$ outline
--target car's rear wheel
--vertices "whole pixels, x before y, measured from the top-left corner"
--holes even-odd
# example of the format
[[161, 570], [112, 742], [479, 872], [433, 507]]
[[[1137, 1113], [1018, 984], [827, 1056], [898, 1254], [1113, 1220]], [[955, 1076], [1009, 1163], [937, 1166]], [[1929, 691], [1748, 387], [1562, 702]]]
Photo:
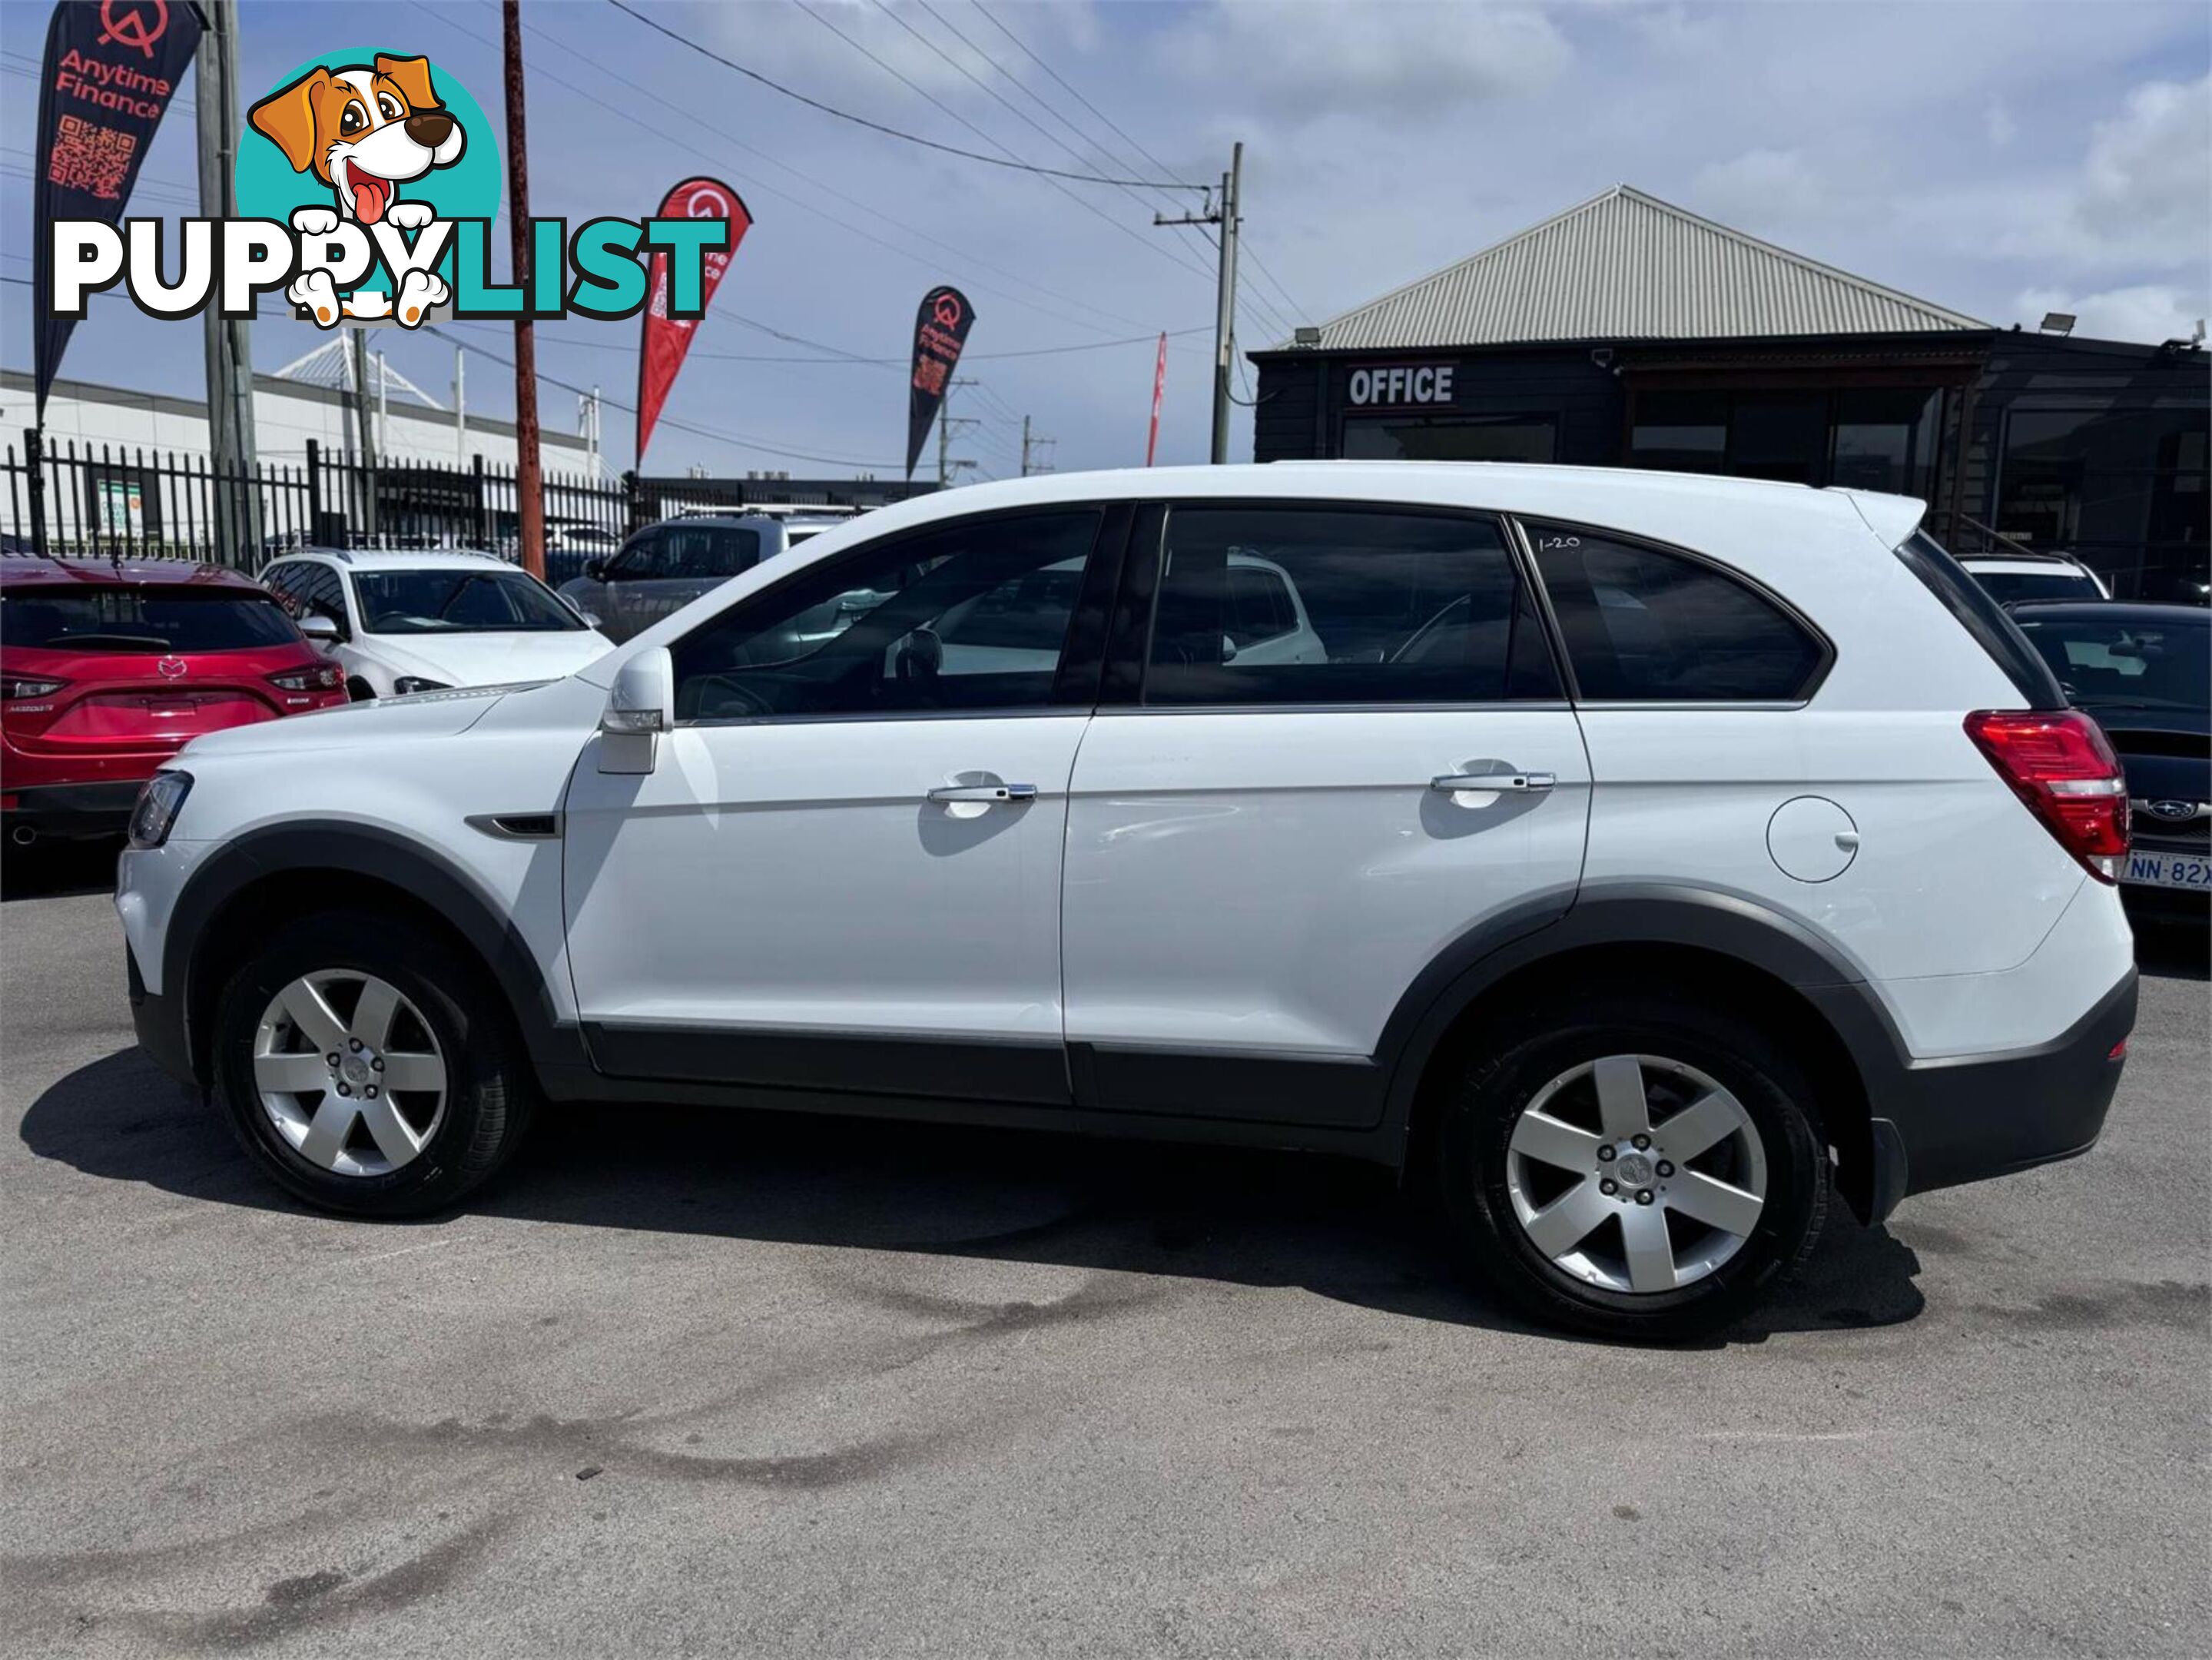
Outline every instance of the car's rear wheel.
[[249, 1152], [283, 1186], [310, 1204], [368, 1216], [411, 1216], [446, 1207], [488, 1178], [513, 1154], [528, 1121], [533, 1091], [501, 1008], [481, 970], [448, 942], [427, 931], [353, 912], [328, 912], [289, 923], [233, 976], [218, 1001], [213, 1037], [216, 1096]]
[[1438, 1144], [1438, 1190], [1446, 1220], [1480, 1276], [1541, 1318], [1601, 1335], [1659, 1341], [1708, 1332], [1741, 1316], [1771, 1285], [1808, 1256], [1825, 1218], [1827, 1194], [1824, 1146], [1809, 1086], [1786, 1055], [1753, 1022], [1665, 998], [1601, 993], [1574, 996], [1571, 1012], [1525, 1008], [1492, 1026], [1448, 1104]]

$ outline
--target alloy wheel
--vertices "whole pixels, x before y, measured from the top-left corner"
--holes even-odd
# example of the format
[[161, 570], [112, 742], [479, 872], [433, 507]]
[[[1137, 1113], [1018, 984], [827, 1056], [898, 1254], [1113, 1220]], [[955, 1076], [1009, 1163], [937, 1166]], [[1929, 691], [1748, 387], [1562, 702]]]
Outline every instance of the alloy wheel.
[[1696, 1284], [1741, 1250], [1765, 1208], [1768, 1164], [1759, 1132], [1741, 1101], [1719, 1082], [1684, 1063], [1654, 1055], [1617, 1055], [1584, 1062], [1559, 1075], [1535, 1092], [1514, 1123], [1508, 1146], [1506, 1180], [1516, 1218], [1534, 1248], [1559, 1269], [1589, 1285], [1617, 1292], [1656, 1294]]
[[392, 984], [359, 970], [333, 970], [305, 974], [283, 988], [266, 1006], [255, 1035], [252, 1061], [255, 1085], [265, 1114], [283, 1140], [310, 1163], [337, 1174], [360, 1177], [384, 1176], [411, 1162], [435, 1133], [447, 1109], [449, 1070], [434, 1034], [419, 1010]]

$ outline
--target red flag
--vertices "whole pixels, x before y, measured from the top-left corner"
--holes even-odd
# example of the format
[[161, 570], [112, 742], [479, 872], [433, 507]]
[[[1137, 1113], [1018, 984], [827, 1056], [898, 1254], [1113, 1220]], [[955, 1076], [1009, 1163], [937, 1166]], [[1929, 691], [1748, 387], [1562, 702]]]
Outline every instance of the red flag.
[[[640, 353], [635, 457], [640, 466], [665, 400], [689, 350], [699, 319], [669, 316], [669, 255], [658, 251], [649, 257], [647, 303], [641, 313], [642, 334]], [[752, 221], [748, 210], [731, 186], [704, 177], [688, 179], [673, 187], [664, 198], [656, 218], [727, 219], [732, 228], [727, 247], [703, 255], [700, 310], [702, 315]]]
[[1154, 463], [1167, 361], [1167, 335], [1164, 331], [1159, 337], [1147, 443], [1146, 465], [1150, 468]]

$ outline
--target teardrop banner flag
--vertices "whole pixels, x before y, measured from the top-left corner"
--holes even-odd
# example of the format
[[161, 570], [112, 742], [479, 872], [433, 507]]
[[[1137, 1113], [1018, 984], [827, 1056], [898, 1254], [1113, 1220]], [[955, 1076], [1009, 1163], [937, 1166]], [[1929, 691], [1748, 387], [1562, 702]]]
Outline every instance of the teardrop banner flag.
[[703, 253], [696, 305], [687, 305], [688, 296], [678, 294], [672, 306], [669, 254], [664, 251], [651, 253], [647, 275], [647, 303], [641, 314], [642, 331], [640, 351], [635, 455], [639, 467], [665, 399], [690, 348], [698, 324], [753, 219], [733, 189], [713, 179], [690, 178], [673, 187], [664, 198], [655, 218], [728, 221], [729, 233], [726, 245]]
[[931, 289], [924, 297], [918, 310], [910, 385], [908, 441], [906, 473], [909, 481], [930, 425], [936, 417], [974, 319], [974, 310], [965, 296], [954, 288], [941, 285]]
[[1164, 331], [1159, 337], [1157, 351], [1155, 376], [1145, 465], [1149, 468], [1154, 465], [1167, 362], [1167, 335]]
[[40, 85], [34, 199], [34, 399], [39, 419], [76, 321], [54, 314], [52, 226], [58, 221], [99, 221], [112, 227], [121, 219], [137, 173], [196, 49], [202, 29], [194, 8], [182, 0], [61, 0], [52, 12]]

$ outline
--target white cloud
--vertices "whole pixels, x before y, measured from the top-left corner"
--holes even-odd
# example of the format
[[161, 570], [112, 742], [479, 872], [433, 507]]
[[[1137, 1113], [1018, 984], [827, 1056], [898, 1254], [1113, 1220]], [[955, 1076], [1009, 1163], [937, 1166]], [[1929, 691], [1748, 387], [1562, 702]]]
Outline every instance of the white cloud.
[[2207, 206], [2212, 200], [2212, 74], [2190, 84], [2154, 81], [2130, 92], [2121, 116], [2095, 124], [2092, 132], [2075, 211], [2081, 226], [2093, 235], [2118, 237], [2157, 257], [2201, 263], [2208, 255]]
[[2016, 300], [2018, 319], [2025, 327], [2034, 329], [2047, 313], [2060, 312], [2076, 316], [2075, 334], [2086, 337], [2155, 344], [2170, 338], [2186, 337], [2206, 310], [2204, 293], [2200, 289], [2192, 293], [2170, 285], [2144, 284], [2095, 293], [2076, 294], [2060, 289], [2038, 289], [2023, 291]]
[[1727, 161], [1707, 166], [1696, 175], [1686, 206], [1720, 221], [1749, 228], [1803, 222], [1822, 216], [1830, 206], [1830, 192], [1799, 150], [1760, 148], [1747, 151]]
[[2017, 124], [2005, 103], [2000, 99], [1992, 96], [1984, 107], [1984, 130], [1992, 146], [2001, 149], [2009, 145], [2018, 134]]
[[1331, 115], [1356, 112], [1365, 122], [1403, 123], [1462, 109], [1473, 100], [1528, 94], [1553, 83], [1573, 55], [1565, 37], [1543, 11], [1529, 6], [1417, 3], [1355, 5], [1261, 3], [1259, 0], [1223, 0], [1160, 37], [1156, 49], [1170, 71], [1200, 88], [1217, 88], [1293, 126]]

